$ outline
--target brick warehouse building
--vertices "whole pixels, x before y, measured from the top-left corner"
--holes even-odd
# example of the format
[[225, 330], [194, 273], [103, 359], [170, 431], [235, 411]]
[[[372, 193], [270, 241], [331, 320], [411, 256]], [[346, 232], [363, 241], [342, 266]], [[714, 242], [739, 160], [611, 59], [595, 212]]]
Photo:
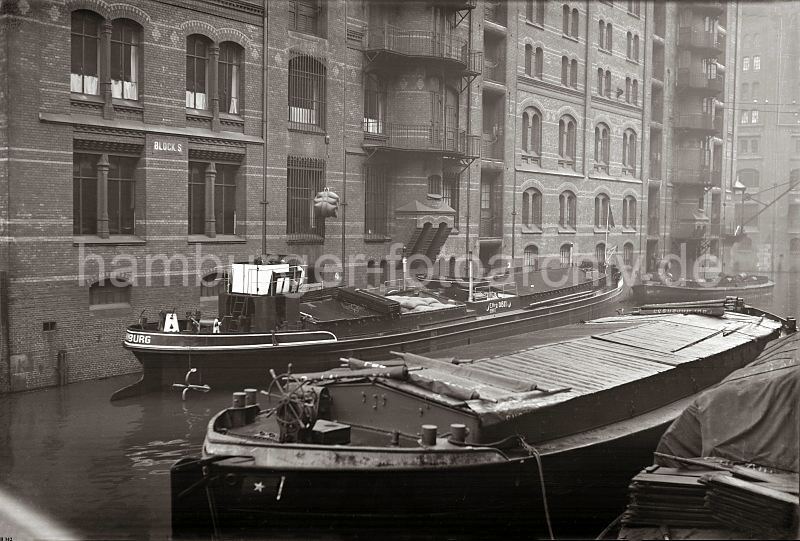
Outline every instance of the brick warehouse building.
[[[403, 246], [409, 255], [424, 255], [437, 262], [435, 272], [450, 272], [455, 260], [471, 250], [486, 267], [506, 265], [492, 257], [512, 258], [515, 266], [537, 267], [547, 258], [566, 265], [603, 257], [612, 246], [628, 264], [646, 251], [663, 257], [671, 230], [672, 142], [671, 101], [677, 64], [678, 5], [635, 1], [579, 2], [452, 0], [401, 3], [359, 1], [141, 0], [127, 4], [92, 0], [3, 2], [4, 55], [0, 61], [9, 88], [0, 97], [4, 228], [0, 290], [2, 341], [0, 391], [21, 390], [137, 370], [137, 362], [119, 346], [123, 329], [144, 310], [152, 317], [161, 308], [216, 310], [213, 287], [201, 285], [198, 278], [214, 276], [217, 263], [268, 253], [304, 255], [312, 264], [311, 279], [329, 281], [337, 274], [359, 287], [390, 278]], [[340, 196], [339, 216], [322, 219], [311, 210], [314, 195], [328, 187]], [[645, 218], [652, 209], [669, 217], [654, 226]], [[664, 117], [653, 120], [653, 100], [659, 99]], [[653, 74], [662, 59], [663, 48], [663, 81]], [[727, 37], [735, 32], [728, 9]], [[658, 147], [649, 141], [661, 127]], [[313, 266], [325, 253], [336, 257]]]

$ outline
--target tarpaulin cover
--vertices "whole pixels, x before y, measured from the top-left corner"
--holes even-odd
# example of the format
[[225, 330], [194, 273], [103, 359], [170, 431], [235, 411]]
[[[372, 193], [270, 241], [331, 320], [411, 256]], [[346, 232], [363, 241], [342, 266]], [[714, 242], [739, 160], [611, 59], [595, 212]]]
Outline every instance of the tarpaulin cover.
[[[719, 457], [736, 462], [751, 463], [798, 473], [800, 431], [799, 426], [800, 380], [800, 332], [774, 341], [751, 365], [734, 372], [719, 384], [700, 395], [673, 423], [663, 436], [657, 448], [658, 452], [681, 457]], [[655, 463], [667, 466], [677, 466], [673, 461], [658, 457]]]

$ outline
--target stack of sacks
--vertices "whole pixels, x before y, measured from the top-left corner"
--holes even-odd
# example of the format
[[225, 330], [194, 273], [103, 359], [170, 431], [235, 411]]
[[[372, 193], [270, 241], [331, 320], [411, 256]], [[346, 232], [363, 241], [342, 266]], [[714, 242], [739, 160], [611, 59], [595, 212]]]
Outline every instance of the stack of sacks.
[[435, 298], [410, 296], [392, 295], [391, 298], [399, 302], [403, 313], [431, 311], [449, 307], [452, 305], [443, 303]]

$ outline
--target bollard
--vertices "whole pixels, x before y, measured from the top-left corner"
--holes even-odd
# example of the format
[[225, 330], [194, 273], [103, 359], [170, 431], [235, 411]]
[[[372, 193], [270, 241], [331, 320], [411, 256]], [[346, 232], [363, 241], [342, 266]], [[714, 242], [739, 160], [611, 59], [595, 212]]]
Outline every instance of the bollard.
[[246, 393], [242, 392], [234, 392], [232, 399], [232, 408], [241, 408], [245, 406], [246, 397]]
[[438, 427], [435, 425], [427, 425], [422, 425], [422, 444], [426, 446], [435, 446], [436, 444]]
[[257, 389], [249, 388], [245, 388], [244, 392], [246, 396], [245, 399], [245, 406], [249, 406], [257, 404]]
[[451, 440], [456, 443], [464, 443], [466, 439], [467, 433], [466, 425], [458, 423], [450, 424]]

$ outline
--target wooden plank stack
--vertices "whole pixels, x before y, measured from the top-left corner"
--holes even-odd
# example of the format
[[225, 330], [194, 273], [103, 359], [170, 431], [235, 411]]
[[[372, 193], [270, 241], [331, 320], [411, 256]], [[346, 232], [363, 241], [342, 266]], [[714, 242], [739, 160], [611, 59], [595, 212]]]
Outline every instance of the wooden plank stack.
[[706, 487], [705, 506], [717, 520], [738, 529], [759, 534], [767, 538], [791, 538], [797, 529], [797, 510], [800, 503], [797, 494], [797, 480], [788, 479], [784, 476], [774, 476], [755, 481], [738, 478], [735, 471], [733, 475], [722, 473], [709, 474], [702, 477], [701, 481]]
[[629, 503], [622, 519], [623, 526], [666, 526], [671, 528], [730, 529], [767, 538], [782, 539], [791, 538], [797, 533], [800, 504], [798, 497], [798, 475], [768, 473], [739, 466], [715, 467], [709, 462], [709, 468], [681, 469], [651, 466], [634, 477], [629, 487]]

